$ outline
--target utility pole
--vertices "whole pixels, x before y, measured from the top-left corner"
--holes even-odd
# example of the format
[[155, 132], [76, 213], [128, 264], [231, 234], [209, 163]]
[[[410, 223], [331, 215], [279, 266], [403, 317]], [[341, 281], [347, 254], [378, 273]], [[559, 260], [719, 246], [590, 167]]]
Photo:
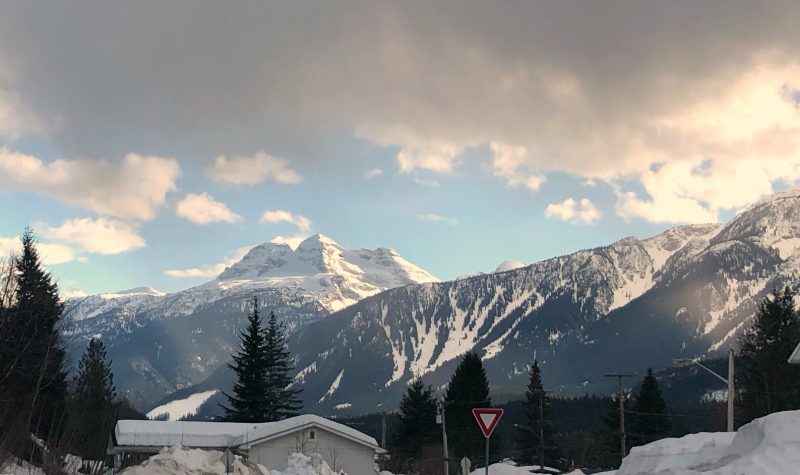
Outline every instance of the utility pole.
[[735, 399], [734, 376], [734, 352], [733, 348], [730, 348], [728, 354], [728, 367], [727, 390], [727, 432], [734, 432], [734, 403]]
[[603, 375], [606, 377], [616, 377], [618, 380], [618, 390], [619, 412], [619, 425], [620, 451], [621, 449], [620, 458], [621, 463], [626, 454], [626, 435], [625, 428], [624, 405], [625, 396], [624, 391], [623, 378], [635, 376], [634, 374], [611, 373]]
[[449, 475], [449, 463], [448, 446], [446, 428], [446, 410], [444, 401], [440, 401], [438, 406], [439, 410], [439, 421], [442, 427], [443, 452], [444, 462], [444, 475]]

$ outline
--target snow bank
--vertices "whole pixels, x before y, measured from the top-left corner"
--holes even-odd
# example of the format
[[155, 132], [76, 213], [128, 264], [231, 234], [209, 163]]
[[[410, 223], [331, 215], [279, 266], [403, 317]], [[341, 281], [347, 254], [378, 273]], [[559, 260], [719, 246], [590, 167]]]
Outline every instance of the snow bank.
[[[18, 460], [13, 458], [4, 463], [0, 468], [0, 475], [43, 475], [46, 473], [39, 467], [31, 464], [23, 460]], [[80, 457], [68, 454], [64, 458], [62, 473], [69, 475], [78, 475], [84, 463]], [[97, 462], [86, 461], [86, 463], [101, 463]]]
[[735, 433], [706, 433], [692, 434], [676, 439], [665, 439], [640, 447], [633, 448], [622, 464], [616, 475], [641, 475], [645, 474], [666, 475], [691, 475], [695, 474], [716, 475], [780, 475], [798, 472], [800, 465], [800, 411], [787, 411], [771, 414], [743, 426]]
[[[540, 466], [517, 466], [514, 462], [509, 460], [489, 465], [489, 475], [532, 475], [532, 473], [536, 473]], [[470, 475], [485, 475], [485, 467], [480, 467], [471, 471]], [[551, 473], [560, 473], [557, 469], [546, 467], [544, 468]], [[583, 475], [582, 472], [568, 474], [571, 475]]]
[[0, 475], [44, 475], [44, 472], [38, 467], [31, 465], [24, 461], [16, 462], [18, 461], [10, 461], [0, 466]]
[[[120, 473], [127, 475], [177, 475], [181, 474], [192, 475], [226, 474], [225, 465], [223, 461], [223, 453], [218, 451], [207, 451], [199, 449], [188, 449], [177, 446], [164, 449], [158, 454], [139, 465], [127, 468]], [[273, 475], [268, 470], [246, 463], [241, 457], [236, 456], [230, 473], [237, 475]]]
[[284, 472], [273, 471], [268, 473], [272, 475], [337, 475], [335, 474], [345, 475], [341, 472], [334, 472], [324, 460], [320, 454], [313, 454], [309, 457], [299, 453], [295, 453], [289, 456], [287, 468]]
[[[123, 475], [222, 475], [226, 473], [222, 452], [197, 449], [189, 449], [176, 446], [164, 449], [158, 454], [139, 465], [127, 468], [120, 473]], [[289, 455], [286, 471], [272, 471], [260, 465], [248, 463], [241, 456], [236, 456], [230, 473], [237, 475], [346, 475], [340, 472], [334, 472], [318, 453], [308, 456], [297, 453]]]

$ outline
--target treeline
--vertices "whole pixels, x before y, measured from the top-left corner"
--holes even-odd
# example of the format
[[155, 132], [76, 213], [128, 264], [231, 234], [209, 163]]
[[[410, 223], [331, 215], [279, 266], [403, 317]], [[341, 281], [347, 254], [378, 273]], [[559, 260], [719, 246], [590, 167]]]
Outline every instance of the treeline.
[[63, 304], [52, 276], [44, 269], [36, 248], [35, 234], [27, 228], [21, 238], [20, 255], [10, 257], [1, 265], [0, 286], [0, 464], [12, 457], [39, 465], [47, 474], [63, 472], [67, 454], [80, 457], [87, 461], [81, 469], [94, 473], [102, 469], [109, 437], [118, 418], [143, 418], [126, 400], [116, 395], [110, 366], [103, 343], [98, 338], [89, 341], [74, 378], [68, 379], [66, 354], [61, 335]]
[[[725, 402], [715, 398], [676, 403], [674, 407], [668, 406], [655, 373], [650, 368], [632, 391], [626, 391], [622, 405], [625, 418], [625, 453], [621, 453], [620, 406], [617, 397], [587, 395], [575, 398], [554, 398], [546, 391], [542, 371], [535, 359], [530, 365], [529, 380], [523, 400], [506, 403], [503, 420], [492, 438], [491, 462], [512, 458], [518, 464], [549, 467], [560, 470], [616, 468], [631, 448], [667, 437], [678, 437], [692, 432], [725, 430]], [[469, 351], [463, 357], [439, 401], [433, 388], [417, 379], [408, 385], [396, 413], [388, 416], [370, 415], [345, 422], [380, 439], [381, 432], [388, 432], [389, 457], [383, 462], [386, 468], [397, 473], [422, 474], [442, 474], [444, 467], [443, 435], [440, 415], [444, 411], [449, 452], [449, 471], [458, 474], [460, 458], [467, 456], [476, 467], [484, 464], [484, 439], [471, 413], [473, 407], [491, 407], [489, 384], [479, 356]], [[800, 409], [800, 366], [788, 364], [787, 359], [800, 340], [800, 316], [795, 306], [797, 291], [787, 286], [782, 290], [774, 290], [759, 303], [751, 327], [742, 333], [737, 342], [740, 349], [736, 359], [735, 423], [737, 427], [773, 412]]]

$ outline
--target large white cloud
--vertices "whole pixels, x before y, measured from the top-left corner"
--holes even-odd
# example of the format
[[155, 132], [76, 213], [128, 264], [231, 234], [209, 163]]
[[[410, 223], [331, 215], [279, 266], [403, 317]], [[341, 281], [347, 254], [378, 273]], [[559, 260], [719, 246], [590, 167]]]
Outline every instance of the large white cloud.
[[198, 194], [190, 193], [176, 204], [176, 214], [196, 224], [207, 224], [217, 222], [222, 222], [233, 223], [243, 220], [240, 216], [230, 210], [226, 204], [217, 201], [207, 193]]
[[288, 160], [260, 152], [250, 156], [237, 156], [230, 158], [219, 155], [207, 169], [208, 175], [216, 181], [240, 185], [253, 185], [267, 180], [285, 184], [296, 184], [302, 182], [302, 176], [289, 166]]
[[508, 186], [512, 188], [522, 186], [531, 190], [538, 190], [546, 180], [544, 176], [529, 170], [525, 163], [528, 161], [528, 151], [523, 147], [509, 145], [496, 142], [491, 142], [490, 147], [492, 154], [492, 162], [494, 175], [505, 179]]
[[546, 207], [545, 212], [546, 217], [558, 219], [565, 222], [583, 224], [590, 224], [599, 220], [602, 215], [598, 208], [587, 198], [583, 198], [577, 201], [570, 197], [559, 203], [551, 203]]
[[135, 227], [127, 223], [113, 219], [101, 218], [96, 219], [84, 218], [78, 218], [65, 221], [59, 227], [40, 227], [40, 234], [49, 240], [60, 241], [73, 245], [85, 252], [106, 255], [118, 254], [146, 246], [146, 242]]
[[261, 223], [272, 223], [270, 224], [285, 222], [293, 225], [297, 228], [295, 233], [287, 236], [279, 235], [274, 237], [270, 242], [281, 244], [286, 244], [293, 248], [295, 248], [307, 237], [311, 230], [311, 222], [307, 217], [284, 210], [268, 210], [263, 213], [260, 219]]
[[303, 215], [295, 214], [285, 210], [268, 210], [263, 213], [260, 219], [261, 223], [275, 223], [286, 222], [295, 225], [299, 233], [308, 233], [311, 229], [311, 221]]
[[175, 189], [175, 183], [181, 169], [175, 159], [129, 154], [120, 162], [102, 160], [70, 160], [58, 159], [47, 163], [33, 156], [11, 151], [6, 148], [0, 148], [0, 185], [7, 189], [21, 189], [54, 197], [67, 205], [89, 209], [98, 213], [125, 219], [148, 220], [153, 218], [158, 207], [164, 203], [167, 193]]
[[[79, 254], [75, 249], [67, 245], [56, 243], [47, 243], [37, 242], [36, 246], [39, 256], [46, 265], [55, 265], [67, 263], [79, 259]], [[0, 236], [0, 262], [8, 257], [12, 255], [18, 255], [21, 251], [21, 242], [19, 237], [6, 237]]]

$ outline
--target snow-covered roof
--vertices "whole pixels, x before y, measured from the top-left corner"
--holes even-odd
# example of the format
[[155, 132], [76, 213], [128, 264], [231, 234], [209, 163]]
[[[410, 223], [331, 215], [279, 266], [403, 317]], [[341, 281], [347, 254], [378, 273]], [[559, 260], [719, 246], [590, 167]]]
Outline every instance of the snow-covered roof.
[[115, 428], [116, 447], [166, 447], [178, 445], [197, 448], [249, 447], [257, 443], [310, 427], [317, 427], [378, 450], [379, 447], [375, 439], [359, 431], [344, 425], [316, 415], [301, 415], [280, 421], [265, 423], [198, 422], [186, 421], [119, 420]]
[[117, 446], [150, 447], [166, 447], [178, 445], [197, 448], [228, 447], [236, 446], [236, 439], [255, 424], [218, 422], [161, 421], [143, 420], [119, 420], [116, 425], [114, 434]]
[[373, 438], [357, 430], [347, 426], [316, 415], [307, 414], [298, 416], [275, 422], [258, 424], [253, 425], [258, 426], [240, 437], [238, 446], [249, 447], [262, 441], [267, 440], [310, 427], [318, 427], [329, 431], [333, 433], [375, 449], [379, 448], [377, 441]]

